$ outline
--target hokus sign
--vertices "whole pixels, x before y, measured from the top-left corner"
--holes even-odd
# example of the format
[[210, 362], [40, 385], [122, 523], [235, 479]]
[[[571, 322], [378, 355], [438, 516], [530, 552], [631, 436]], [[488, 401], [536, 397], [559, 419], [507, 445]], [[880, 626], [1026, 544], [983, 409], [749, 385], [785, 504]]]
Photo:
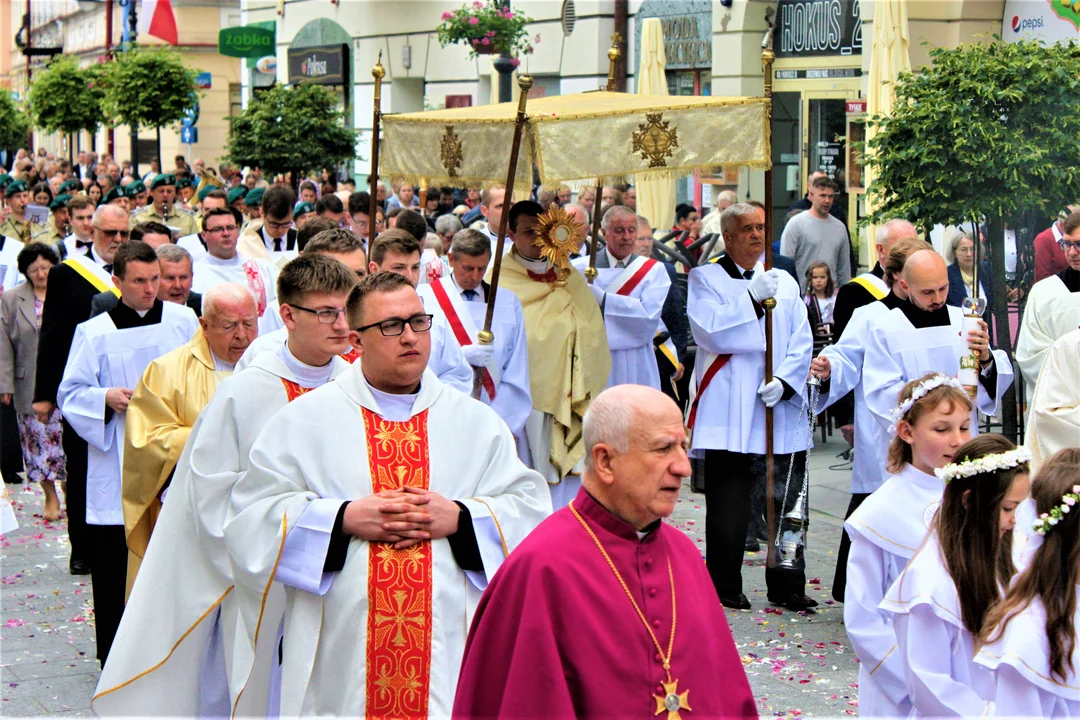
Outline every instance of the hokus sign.
[[862, 24], [859, 0], [780, 0], [777, 15], [777, 27], [774, 45], [777, 58], [840, 55], [860, 55], [862, 51]]
[[347, 72], [349, 65], [349, 46], [345, 44], [336, 45], [316, 46], [300, 48], [290, 48], [288, 52], [288, 80], [290, 84], [310, 83], [330, 85], [347, 85]]

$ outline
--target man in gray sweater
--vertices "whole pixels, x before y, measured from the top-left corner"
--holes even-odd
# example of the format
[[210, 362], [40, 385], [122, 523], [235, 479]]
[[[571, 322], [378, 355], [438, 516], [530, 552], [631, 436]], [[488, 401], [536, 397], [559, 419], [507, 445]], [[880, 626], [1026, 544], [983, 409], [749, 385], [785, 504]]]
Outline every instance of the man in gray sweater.
[[824, 262], [829, 265], [834, 282], [839, 287], [852, 279], [852, 271], [850, 265], [850, 241], [846, 226], [830, 214], [837, 190], [837, 184], [829, 177], [819, 177], [813, 181], [809, 193], [811, 208], [791, 218], [784, 229], [781, 240], [781, 254], [794, 259], [800, 284], [805, 289], [807, 282], [806, 273], [809, 266], [816, 262]]

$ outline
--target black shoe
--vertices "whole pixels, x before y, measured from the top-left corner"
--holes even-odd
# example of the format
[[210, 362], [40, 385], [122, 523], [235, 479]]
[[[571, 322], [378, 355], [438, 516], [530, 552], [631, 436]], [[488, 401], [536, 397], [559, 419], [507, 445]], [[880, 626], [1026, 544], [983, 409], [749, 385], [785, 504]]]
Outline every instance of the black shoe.
[[73, 575], [89, 575], [91, 572], [90, 564], [84, 561], [72, 558], [69, 562], [69, 573]]
[[802, 593], [795, 593], [783, 599], [779, 599], [769, 596], [768, 599], [771, 604], [785, 607], [790, 610], [797, 612], [811, 609], [818, 606], [818, 602]]
[[751, 605], [745, 594], [740, 593], [738, 596], [732, 597], [725, 597], [721, 596], [720, 600], [723, 606], [727, 608], [741, 610], [747, 610], [751, 609]]
[[759, 543], [756, 539], [747, 539], [744, 548], [745, 552], [751, 552], [755, 553], [760, 551], [761, 547]]

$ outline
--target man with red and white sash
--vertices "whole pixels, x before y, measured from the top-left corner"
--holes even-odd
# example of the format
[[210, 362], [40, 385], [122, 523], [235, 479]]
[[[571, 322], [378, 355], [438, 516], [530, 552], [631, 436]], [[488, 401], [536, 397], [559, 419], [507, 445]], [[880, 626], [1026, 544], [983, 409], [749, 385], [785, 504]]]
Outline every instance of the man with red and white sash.
[[[259, 612], [271, 581], [285, 585], [284, 642], [273, 641], [278, 619], [261, 613], [251, 689], [265, 677], [264, 657], [280, 668], [280, 690], [271, 694], [271, 714], [276, 717], [343, 716], [424, 718], [449, 716], [470, 621], [482, 592], [507, 556], [552, 510], [543, 478], [519, 462], [512, 434], [492, 409], [443, 383], [427, 366], [433, 320], [407, 278], [389, 271], [366, 276], [350, 293], [348, 304], [349, 338], [361, 358], [334, 381], [292, 402], [266, 424], [252, 446], [248, 470], [232, 490], [233, 518], [225, 523], [225, 540], [245, 611]], [[282, 550], [310, 516], [338, 518], [327, 545], [309, 544], [309, 561], [285, 574]]]
[[498, 291], [491, 329], [495, 341], [489, 345], [478, 343], [477, 334], [484, 326], [490, 287], [483, 279], [490, 259], [490, 242], [486, 234], [466, 228], [454, 236], [449, 254], [452, 273], [431, 283], [418, 285], [417, 290], [427, 312], [443, 314], [467, 361], [472, 367], [484, 369], [480, 399], [494, 409], [505, 422], [519, 442], [523, 442], [525, 425], [532, 408], [529, 375], [528, 349], [521, 303], [513, 293], [504, 289]]
[[[800, 289], [788, 273], [765, 269], [760, 260], [765, 248], [764, 213], [754, 206], [740, 203], [726, 208], [720, 216], [727, 254], [690, 272], [688, 286], [688, 318], [698, 348], [687, 423], [692, 433], [691, 455], [705, 458], [707, 567], [724, 606], [749, 610], [750, 604], [742, 590], [741, 572], [753, 484], [765, 471], [765, 409], [773, 407], [776, 478], [784, 479], [789, 463], [795, 462], [793, 477], [801, 479], [806, 461], [807, 433], [798, 431], [803, 391], [812, 357], [813, 339]], [[802, 611], [817, 604], [805, 595], [805, 571], [776, 569], [766, 570], [769, 602]], [[773, 380], [765, 384], [764, 350], [766, 346], [763, 302], [774, 297], [772, 350]], [[795, 487], [786, 503], [790, 510], [798, 491]], [[777, 517], [782, 517], [784, 508], [777, 507]]]
[[[670, 279], [662, 264], [651, 258], [642, 257], [634, 253], [637, 230], [637, 215], [626, 206], [613, 206], [603, 215], [602, 226], [606, 248], [598, 252], [596, 263], [598, 274], [590, 288], [602, 311], [612, 361], [607, 387], [623, 384], [640, 384], [659, 389], [659, 376], [653, 341], [661, 325], [661, 314], [670, 286]], [[584, 256], [572, 262], [582, 272], [588, 267], [589, 258]]]

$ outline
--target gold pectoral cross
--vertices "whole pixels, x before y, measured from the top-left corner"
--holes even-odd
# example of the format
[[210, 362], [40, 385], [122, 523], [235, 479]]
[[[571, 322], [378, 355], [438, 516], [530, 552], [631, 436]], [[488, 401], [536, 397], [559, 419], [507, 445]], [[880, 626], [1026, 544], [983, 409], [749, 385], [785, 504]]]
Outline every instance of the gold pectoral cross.
[[691, 711], [688, 701], [688, 697], [689, 689], [679, 694], [677, 688], [678, 684], [678, 680], [676, 679], [669, 683], [661, 683], [665, 694], [653, 696], [657, 704], [655, 716], [667, 711], [667, 720], [681, 720], [679, 710]]

